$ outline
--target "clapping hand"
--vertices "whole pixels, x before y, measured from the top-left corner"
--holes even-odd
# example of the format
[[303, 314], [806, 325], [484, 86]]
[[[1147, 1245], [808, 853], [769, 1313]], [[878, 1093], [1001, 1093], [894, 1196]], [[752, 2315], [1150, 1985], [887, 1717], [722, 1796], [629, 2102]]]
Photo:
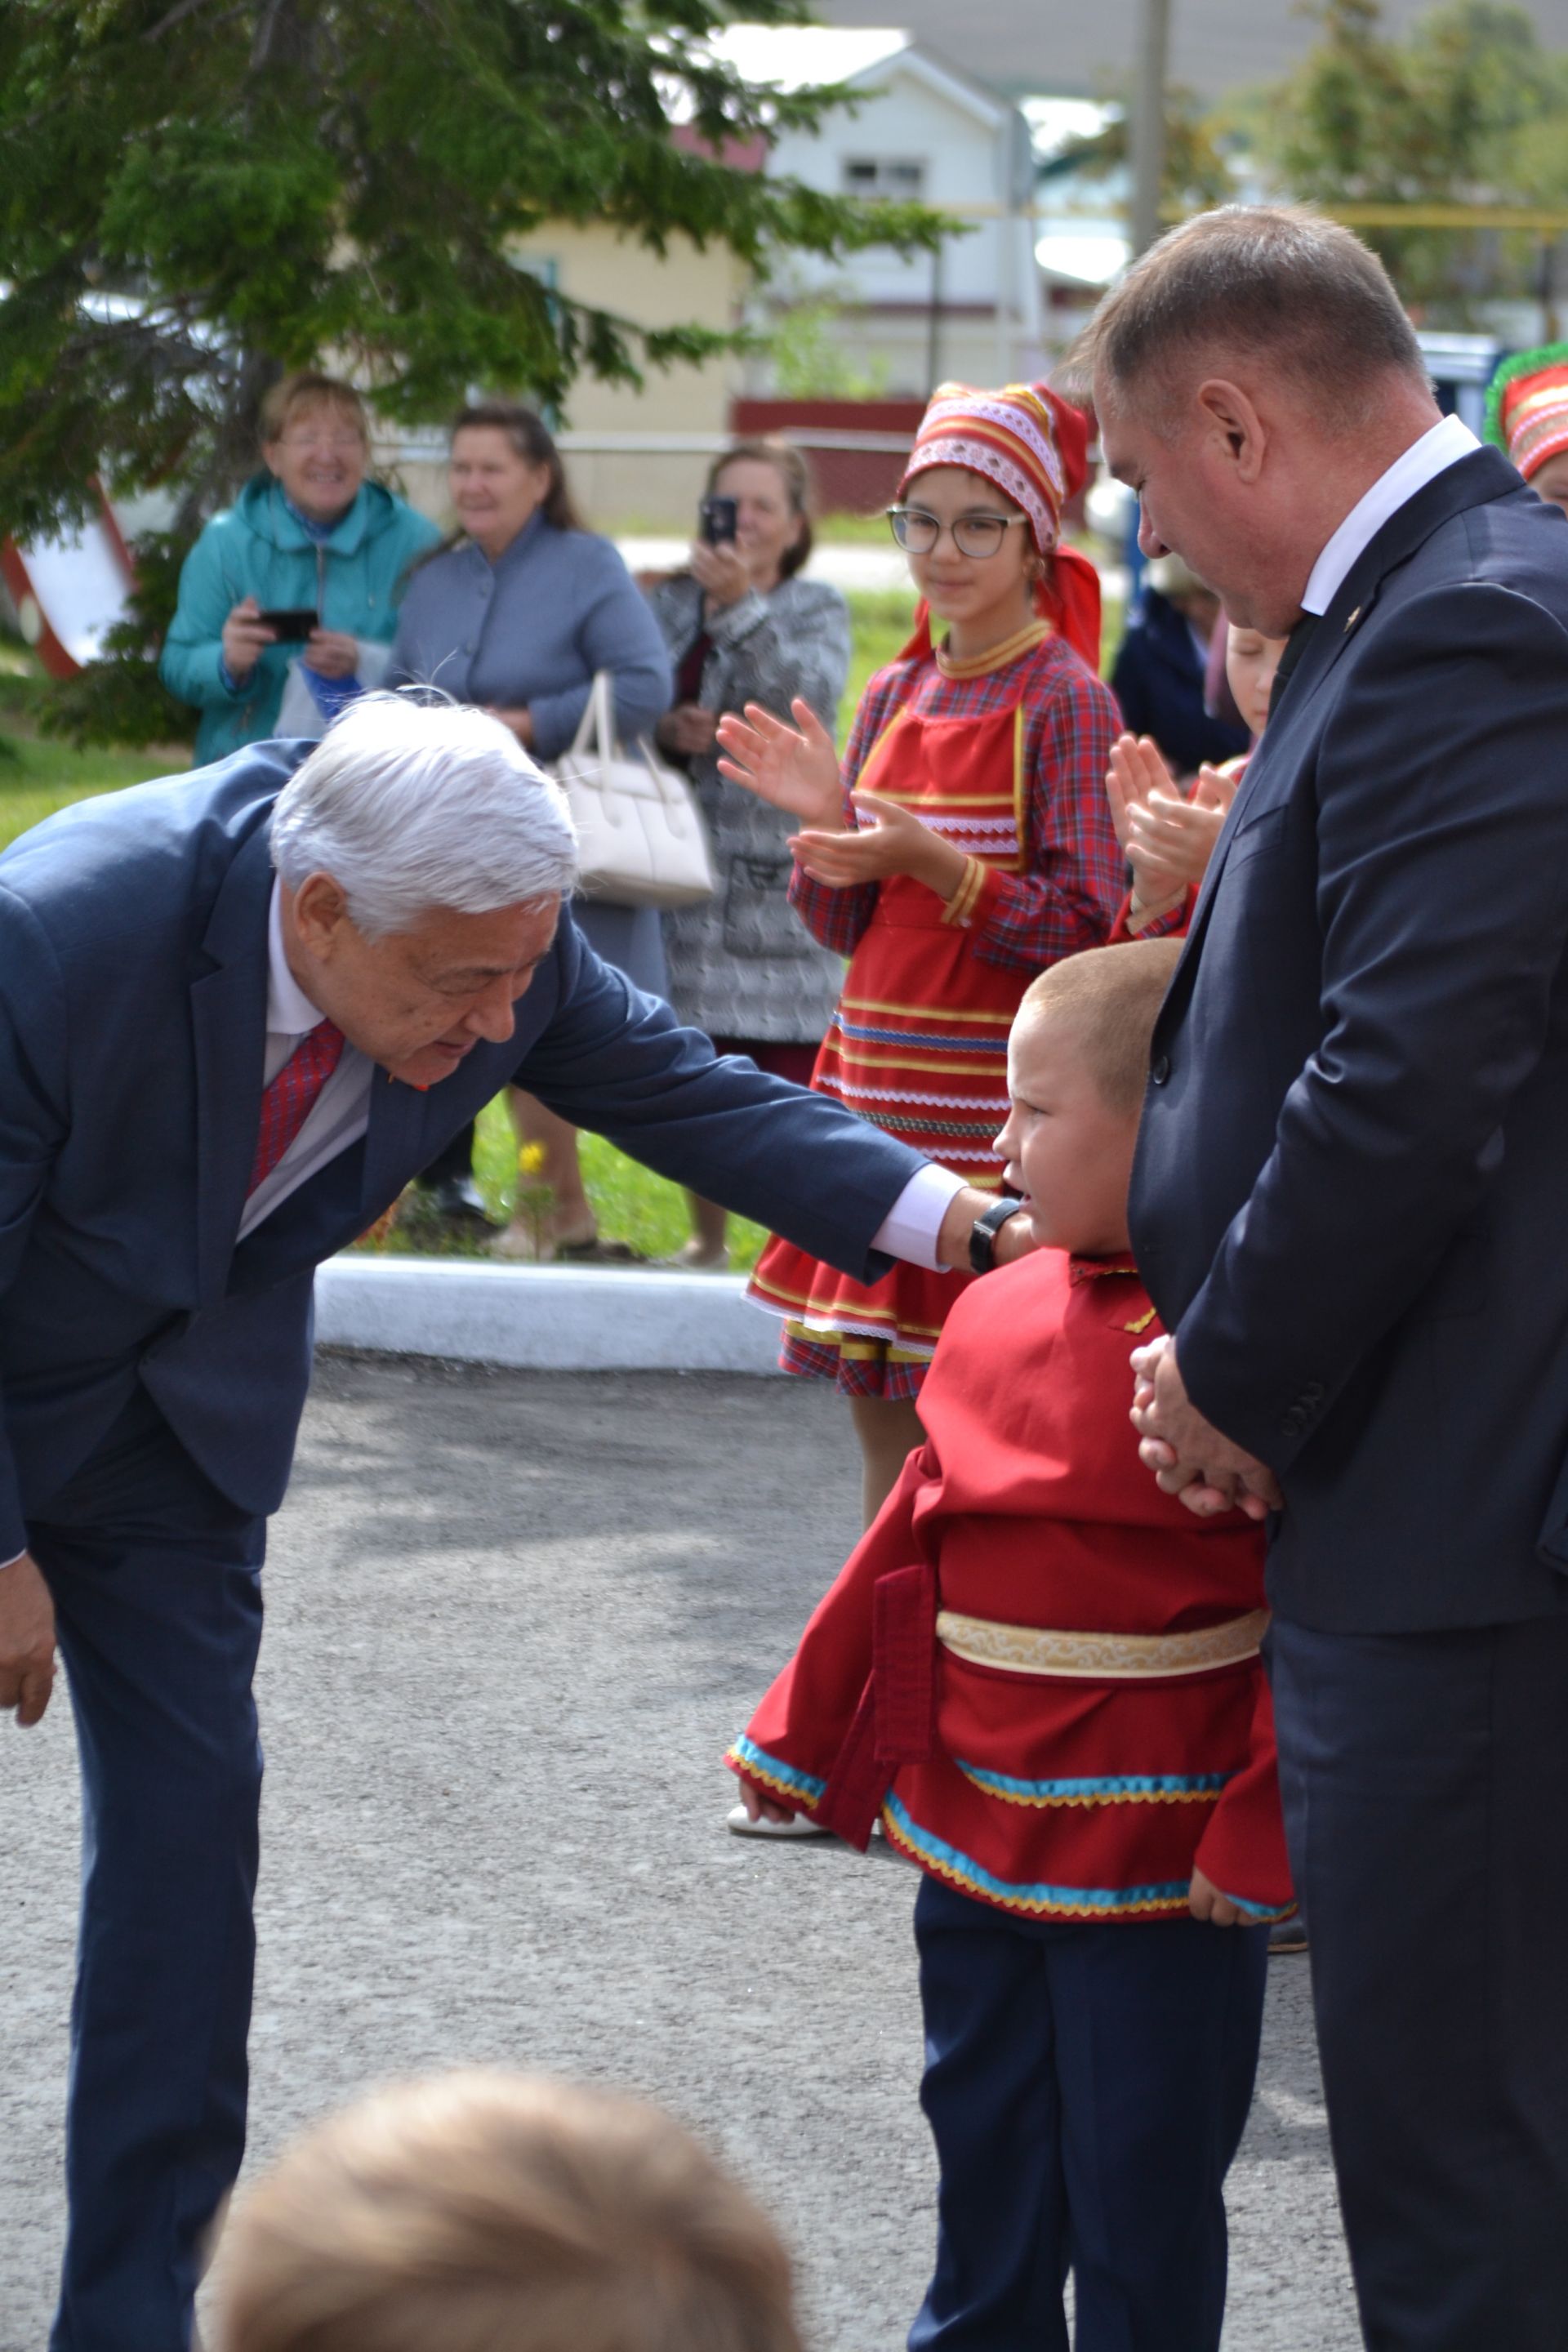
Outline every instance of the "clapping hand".
[[798, 862], [814, 879], [837, 889], [905, 875], [924, 883], [944, 899], [951, 898], [964, 877], [968, 859], [908, 809], [879, 795], [854, 793], [851, 801], [862, 822], [858, 830], [803, 831], [789, 845]]
[[1164, 911], [1202, 880], [1235, 793], [1236, 782], [1208, 765], [1201, 770], [1192, 799], [1184, 798], [1152, 740], [1123, 734], [1113, 747], [1106, 785], [1116, 832], [1133, 872], [1133, 898], [1142, 912]]
[[806, 701], [797, 698], [790, 706], [796, 725], [790, 726], [756, 703], [747, 703], [743, 716], [727, 712], [719, 722], [716, 738], [727, 756], [718, 761], [719, 772], [819, 832], [835, 833], [844, 829], [839, 764], [832, 739]]

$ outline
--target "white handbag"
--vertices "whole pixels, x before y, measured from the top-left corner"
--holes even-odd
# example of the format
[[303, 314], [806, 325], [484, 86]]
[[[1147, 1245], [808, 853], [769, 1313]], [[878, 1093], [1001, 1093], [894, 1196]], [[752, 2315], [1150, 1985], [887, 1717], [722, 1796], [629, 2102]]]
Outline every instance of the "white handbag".
[[672, 908], [692, 904], [712, 896], [717, 881], [706, 827], [688, 782], [659, 759], [647, 737], [639, 740], [640, 758], [629, 758], [615, 735], [612, 673], [598, 672], [571, 750], [553, 763], [552, 771], [565, 794], [579, 838], [582, 889], [586, 897], [635, 907]]

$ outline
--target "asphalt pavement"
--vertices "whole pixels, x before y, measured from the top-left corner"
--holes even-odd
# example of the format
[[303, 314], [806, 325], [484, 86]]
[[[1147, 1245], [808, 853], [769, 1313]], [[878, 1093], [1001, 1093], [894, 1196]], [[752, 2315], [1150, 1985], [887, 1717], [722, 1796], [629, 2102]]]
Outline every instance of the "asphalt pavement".
[[[697, 1375], [510, 1373], [388, 1360], [322, 1360], [291, 1495], [273, 1530], [259, 1696], [268, 1752], [250, 2165], [263, 2165], [301, 2125], [381, 2079], [476, 2062], [548, 2069], [638, 2089], [668, 2105], [727, 2156], [775, 2212], [796, 2254], [812, 2352], [898, 2352], [932, 2252], [933, 2164], [916, 2098], [921, 2047], [909, 1921], [914, 1880], [903, 1864], [818, 1842], [766, 1849], [724, 1831], [731, 1784], [719, 1759], [854, 1538], [858, 1475], [843, 1407], [817, 1384]], [[64, 1698], [37, 1731], [0, 1738], [0, 2352], [43, 2352], [62, 2227], [60, 2128], [76, 1871], [76, 1785]], [[1274, 1963], [1259, 2095], [1229, 2193], [1233, 2229], [1227, 2352], [1352, 2352], [1358, 2342], [1339, 2230], [1302, 1960]]]

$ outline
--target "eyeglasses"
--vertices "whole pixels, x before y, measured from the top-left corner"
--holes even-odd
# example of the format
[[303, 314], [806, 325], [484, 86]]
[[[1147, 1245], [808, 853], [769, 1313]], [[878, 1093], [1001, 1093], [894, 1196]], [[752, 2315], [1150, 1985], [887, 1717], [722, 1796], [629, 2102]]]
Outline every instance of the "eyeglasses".
[[958, 553], [978, 561], [993, 557], [1000, 551], [1007, 530], [1026, 524], [1025, 516], [1005, 517], [994, 514], [975, 513], [960, 516], [949, 527], [930, 512], [918, 507], [894, 506], [886, 509], [894, 539], [902, 549], [912, 554], [927, 554], [935, 549], [945, 530], [949, 531]]

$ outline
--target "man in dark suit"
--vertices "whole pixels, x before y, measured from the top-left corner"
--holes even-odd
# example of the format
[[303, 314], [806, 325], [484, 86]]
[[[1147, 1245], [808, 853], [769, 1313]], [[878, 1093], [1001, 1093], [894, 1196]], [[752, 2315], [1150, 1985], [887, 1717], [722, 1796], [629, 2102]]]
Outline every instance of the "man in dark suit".
[[1199, 1510], [1271, 1509], [1272, 1671], [1293, 1866], [1306, 1914], [1333, 2147], [1367, 2344], [1409, 2352], [1560, 2352], [1568, 2340], [1568, 2038], [1561, 1990], [1568, 1901], [1568, 1259], [1562, 1239], [1568, 1121], [1568, 530], [1454, 418], [1439, 419], [1414, 337], [1379, 263], [1350, 235], [1306, 214], [1235, 209], [1191, 221], [1151, 250], [1096, 314], [1089, 351], [1107, 461], [1141, 496], [1145, 551], [1173, 548], [1219, 589], [1233, 621], [1292, 639], [1268, 730], [1229, 814], [1155, 1037], [1131, 1208], [1136, 1256], [1172, 1338], [1142, 1356], [1135, 1412], [1146, 1462]]
[[576, 865], [563, 805], [504, 730], [482, 712], [377, 697], [357, 703], [321, 745], [260, 744], [195, 774], [71, 808], [0, 858], [0, 1705], [35, 1723], [48, 1701], [57, 1637], [68, 1668], [82, 1765], [86, 1860], [66, 2155], [71, 2213], [54, 2352], [184, 2352], [204, 2232], [237, 2169], [244, 2140], [260, 1760], [252, 1691], [266, 1517], [282, 1499], [309, 1378], [313, 1268], [358, 1235], [489, 1098], [516, 1078], [576, 1125], [602, 1130], [669, 1176], [777, 1228], [866, 1280], [900, 1254], [956, 1265], [988, 1200], [836, 1106], [713, 1052], [595, 958], [562, 909]]

